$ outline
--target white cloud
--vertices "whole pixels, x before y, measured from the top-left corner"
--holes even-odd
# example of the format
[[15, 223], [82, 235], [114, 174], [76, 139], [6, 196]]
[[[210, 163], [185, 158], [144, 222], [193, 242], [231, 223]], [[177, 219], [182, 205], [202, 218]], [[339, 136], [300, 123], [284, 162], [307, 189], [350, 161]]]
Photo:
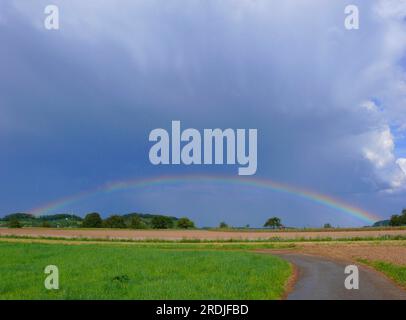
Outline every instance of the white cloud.
[[369, 145], [364, 146], [363, 151], [365, 157], [374, 164], [375, 167], [379, 169], [385, 167], [394, 162], [394, 155], [393, 153], [395, 145], [394, 144], [393, 137], [388, 127], [387, 127], [380, 131], [372, 132], [369, 134], [370, 138]]
[[400, 158], [395, 162], [397, 163], [404, 173], [406, 176], [406, 158]]
[[378, 112], [378, 108], [376, 104], [374, 104], [376, 103], [370, 100], [366, 101], [361, 104], [361, 107], [370, 112]]
[[406, 0], [379, 0], [375, 8], [375, 12], [380, 16], [384, 18], [399, 19], [403, 19], [403, 18], [406, 14]]
[[406, 183], [406, 173], [400, 169], [403, 162], [401, 159], [396, 160], [394, 153], [395, 147], [394, 138], [389, 127], [387, 127], [367, 133], [368, 137], [363, 148], [363, 155], [373, 166], [375, 175], [377, 180], [388, 184], [389, 188], [383, 188], [388, 191], [392, 191], [395, 189], [403, 188]]

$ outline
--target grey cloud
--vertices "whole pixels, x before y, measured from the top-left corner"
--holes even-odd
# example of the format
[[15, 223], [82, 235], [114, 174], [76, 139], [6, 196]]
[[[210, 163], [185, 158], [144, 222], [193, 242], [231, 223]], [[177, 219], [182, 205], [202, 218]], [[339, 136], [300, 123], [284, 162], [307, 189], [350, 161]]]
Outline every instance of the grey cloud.
[[[33, 146], [28, 156], [53, 168], [62, 176], [50, 180], [49, 185], [73, 175], [85, 176], [86, 184], [129, 176], [143, 176], [162, 172], [150, 167], [143, 154], [147, 154], [149, 130], [159, 127], [169, 128], [171, 120], [181, 120], [185, 126], [199, 128], [229, 127], [257, 128], [259, 133], [258, 175], [333, 194], [368, 207], [374, 192], [391, 187], [395, 175], [402, 174], [393, 157], [383, 168], [364, 155], [367, 147], [389, 159], [396, 150], [397, 140], [393, 139], [395, 151], [379, 147], [376, 136], [385, 128], [401, 127], [406, 123], [404, 73], [399, 63], [405, 48], [402, 40], [406, 34], [403, 19], [405, 2], [397, 8], [392, 0], [376, 2], [354, 1], [360, 7], [362, 28], [351, 33], [343, 28], [343, 3], [339, 1], [308, 1], [304, 4], [296, 1], [121, 1], [119, 6], [111, 1], [54, 1], [61, 9], [61, 30], [51, 35], [42, 27], [43, 11], [46, 1], [36, 0], [28, 3], [19, 1], [3, 1], [0, 6], [8, 10], [0, 18], [3, 24], [0, 39], [10, 45], [2, 54], [2, 68], [7, 71], [0, 80], [5, 89], [0, 92], [2, 135], [0, 143], [9, 149], [14, 157], [20, 157], [28, 142]], [[227, 206], [217, 197], [218, 206], [224, 207], [225, 217], [239, 213], [242, 218], [247, 208]], [[381, 111], [372, 113], [361, 107], [362, 103], [372, 99], [379, 102]], [[91, 163], [106, 153], [107, 159], [93, 170]], [[279, 210], [294, 213], [297, 208], [284, 207], [274, 195]], [[145, 195], [142, 201], [146, 208], [157, 201]], [[168, 168], [169, 173], [189, 172], [194, 169]], [[43, 154], [57, 154], [51, 164]], [[111, 171], [107, 179], [97, 168]], [[391, 210], [399, 203], [387, 200]], [[195, 171], [212, 172], [206, 168], [196, 168]], [[69, 157], [71, 165], [60, 160]], [[233, 194], [243, 193], [234, 189]], [[72, 182], [71, 191], [77, 183]]]

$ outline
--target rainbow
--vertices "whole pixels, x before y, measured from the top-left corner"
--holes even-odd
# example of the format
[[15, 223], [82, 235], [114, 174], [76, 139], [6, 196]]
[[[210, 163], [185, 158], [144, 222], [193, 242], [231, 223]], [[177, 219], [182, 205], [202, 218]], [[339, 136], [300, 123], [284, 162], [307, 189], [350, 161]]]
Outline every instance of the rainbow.
[[351, 205], [344, 202], [338, 199], [306, 189], [293, 186], [266, 179], [243, 177], [213, 176], [201, 175], [189, 175], [187, 176], [163, 176], [145, 179], [136, 179], [120, 181], [110, 183], [66, 197], [58, 199], [31, 210], [29, 212], [35, 215], [45, 215], [90, 197], [101, 194], [106, 194], [136, 188], [137, 189], [150, 186], [167, 185], [186, 183], [205, 183], [249, 186], [257, 188], [267, 189], [272, 191], [296, 196], [313, 202], [333, 209], [337, 211], [359, 219], [370, 224], [381, 219], [377, 215]]

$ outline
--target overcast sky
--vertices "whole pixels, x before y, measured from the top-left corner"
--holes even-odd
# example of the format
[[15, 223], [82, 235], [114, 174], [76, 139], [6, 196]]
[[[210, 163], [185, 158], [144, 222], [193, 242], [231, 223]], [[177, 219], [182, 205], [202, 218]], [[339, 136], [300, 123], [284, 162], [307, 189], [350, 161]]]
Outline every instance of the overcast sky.
[[[360, 9], [360, 30], [344, 29], [344, 2], [340, 0], [277, 0], [127, 0], [52, 0], [60, 9], [60, 30], [45, 30], [44, 25], [46, 1], [1, 0], [0, 9], [0, 216], [13, 212], [26, 212], [52, 201], [115, 181], [163, 176], [199, 174], [237, 176], [237, 166], [154, 166], [149, 161], [149, 132], [156, 128], [170, 129], [171, 120], [180, 120], [184, 128], [258, 128], [258, 168], [255, 178], [270, 179], [330, 196], [386, 218], [406, 207], [406, 0], [350, 1]], [[114, 213], [139, 212], [189, 216], [200, 226], [213, 226], [223, 220], [232, 225], [261, 226], [267, 217], [278, 215], [287, 226], [319, 226], [326, 223], [343, 226], [359, 226], [365, 222], [338, 211], [298, 197], [247, 186], [187, 182], [173, 185], [159, 185], [87, 197], [55, 211], [82, 214], [97, 210], [104, 216]]]

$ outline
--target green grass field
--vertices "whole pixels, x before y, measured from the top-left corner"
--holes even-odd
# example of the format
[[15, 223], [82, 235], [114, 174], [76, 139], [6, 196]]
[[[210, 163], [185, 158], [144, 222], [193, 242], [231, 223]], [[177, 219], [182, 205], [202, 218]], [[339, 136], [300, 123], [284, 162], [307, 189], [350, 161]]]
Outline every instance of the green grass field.
[[[291, 273], [291, 266], [282, 259], [269, 255], [233, 250], [212, 250], [204, 249], [182, 250], [173, 245], [171, 249], [156, 248], [152, 244], [149, 248], [129, 245], [91, 244], [70, 245], [65, 244], [10, 243], [0, 243], [0, 299], [278, 299], [283, 295], [287, 281]], [[46, 290], [44, 286], [45, 275], [44, 268], [48, 265], [58, 265], [60, 276], [60, 290]]]
[[359, 259], [359, 261], [368, 265], [383, 273], [393, 280], [401, 286], [405, 288], [406, 288], [406, 266], [404, 265], [396, 265], [392, 263], [381, 261], [371, 261], [364, 259]]

